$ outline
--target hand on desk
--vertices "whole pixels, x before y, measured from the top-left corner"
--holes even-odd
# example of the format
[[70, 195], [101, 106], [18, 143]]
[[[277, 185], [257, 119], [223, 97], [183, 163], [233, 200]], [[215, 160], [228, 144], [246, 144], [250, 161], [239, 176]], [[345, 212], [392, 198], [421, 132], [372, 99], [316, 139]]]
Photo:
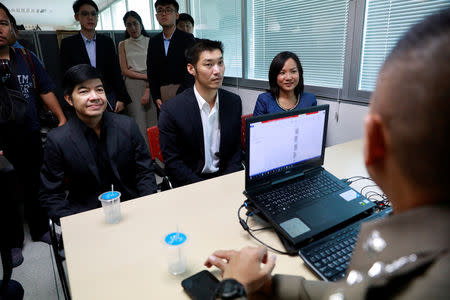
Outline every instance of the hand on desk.
[[232, 278], [243, 284], [248, 295], [263, 291], [264, 294], [270, 294], [271, 286], [271, 272], [275, 266], [276, 256], [274, 255], [268, 256], [267, 248], [263, 247], [254, 248], [252, 247], [246, 247], [239, 251], [231, 250], [219, 250], [214, 252], [206, 261], [204, 265], [209, 268], [214, 265], [222, 271], [222, 275], [224, 279], [228, 278]]

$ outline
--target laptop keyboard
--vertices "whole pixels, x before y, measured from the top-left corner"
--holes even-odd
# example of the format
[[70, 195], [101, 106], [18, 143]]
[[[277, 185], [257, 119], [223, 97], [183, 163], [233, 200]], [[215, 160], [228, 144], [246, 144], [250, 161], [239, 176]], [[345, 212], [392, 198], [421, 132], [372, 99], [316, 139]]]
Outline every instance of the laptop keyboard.
[[391, 212], [391, 208], [387, 208], [340, 230], [321, 239], [314, 242], [309, 245], [302, 248], [299, 252], [300, 255], [307, 264], [323, 279], [330, 281], [336, 281], [344, 277], [351, 258], [355, 243], [357, 239], [361, 223], [383, 217], [387, 216]]
[[284, 212], [290, 208], [295, 204], [296, 208], [301, 208], [313, 203], [315, 199], [332, 193], [342, 189], [343, 185], [338, 183], [323, 172], [304, 179], [293, 182], [265, 192], [256, 196], [255, 200], [266, 209], [267, 212], [274, 216]]

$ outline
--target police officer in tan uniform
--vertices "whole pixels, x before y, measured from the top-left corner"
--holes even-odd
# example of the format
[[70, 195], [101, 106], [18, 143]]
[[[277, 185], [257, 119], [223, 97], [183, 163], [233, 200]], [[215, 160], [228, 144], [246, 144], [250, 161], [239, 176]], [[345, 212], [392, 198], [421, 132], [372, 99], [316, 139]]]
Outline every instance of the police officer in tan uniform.
[[450, 212], [449, 208], [450, 168], [450, 153], [447, 145], [450, 139], [450, 9], [428, 17], [419, 24], [412, 27], [398, 43], [385, 62], [379, 74], [376, 89], [372, 96], [369, 115], [365, 118], [365, 163], [369, 173], [393, 204], [394, 214], [385, 219], [363, 224], [345, 280], [335, 283], [306, 280], [302, 277], [282, 275], [270, 276], [275, 264], [275, 256], [267, 256], [267, 248], [245, 248], [240, 251], [216, 251], [205, 262], [206, 267], [215, 266], [222, 270], [223, 279], [221, 287], [227, 286], [228, 293], [225, 297], [218, 293], [217, 298], [235, 299], [249, 297], [284, 299], [450, 299]]

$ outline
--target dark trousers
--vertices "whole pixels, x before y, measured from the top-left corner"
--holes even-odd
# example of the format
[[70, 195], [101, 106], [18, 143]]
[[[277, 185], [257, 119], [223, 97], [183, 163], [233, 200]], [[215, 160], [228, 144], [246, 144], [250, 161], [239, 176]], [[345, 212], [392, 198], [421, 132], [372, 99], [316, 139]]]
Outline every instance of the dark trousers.
[[11, 234], [9, 243], [14, 247], [21, 247], [23, 243], [23, 232], [20, 214], [16, 213], [21, 199], [24, 204], [24, 214], [29, 226], [32, 239], [37, 241], [48, 229], [48, 218], [46, 213], [41, 206], [38, 199], [38, 195], [40, 178], [39, 177], [42, 160], [42, 145], [39, 131], [30, 132], [18, 127], [13, 124], [4, 124], [0, 126], [0, 148], [5, 156], [15, 168], [15, 173], [4, 182], [6, 188], [0, 190], [2, 202], [8, 202], [6, 206], [12, 212], [8, 217], [10, 221], [9, 231]]

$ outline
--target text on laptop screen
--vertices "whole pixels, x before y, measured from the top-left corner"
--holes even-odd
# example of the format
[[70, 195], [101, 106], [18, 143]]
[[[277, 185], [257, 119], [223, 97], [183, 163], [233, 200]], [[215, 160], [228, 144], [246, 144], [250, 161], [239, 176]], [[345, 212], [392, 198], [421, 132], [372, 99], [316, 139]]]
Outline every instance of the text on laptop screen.
[[249, 167], [249, 173], [250, 179], [279, 171], [284, 168], [288, 168], [293, 164], [321, 156], [325, 120], [326, 114], [326, 110], [321, 110], [313, 112], [270, 120], [258, 122], [250, 124]]

